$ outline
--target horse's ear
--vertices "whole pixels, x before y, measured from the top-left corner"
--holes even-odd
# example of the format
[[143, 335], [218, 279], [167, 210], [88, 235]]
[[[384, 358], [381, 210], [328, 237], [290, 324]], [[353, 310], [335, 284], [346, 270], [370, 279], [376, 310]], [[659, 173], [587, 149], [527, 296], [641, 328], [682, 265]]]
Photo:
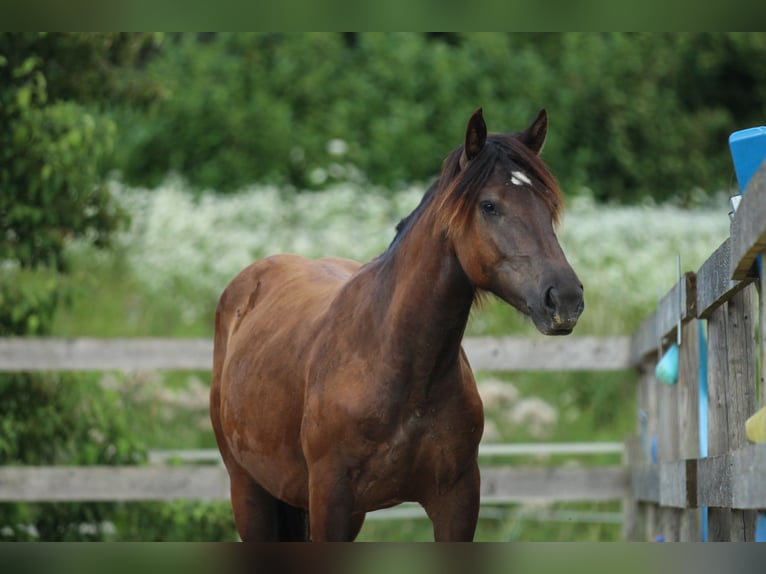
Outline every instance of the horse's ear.
[[474, 159], [481, 151], [485, 145], [487, 134], [487, 130], [483, 115], [482, 108], [478, 108], [471, 116], [467, 124], [465, 141], [463, 155], [462, 153], [460, 164], [462, 168], [466, 162]]
[[537, 116], [529, 127], [518, 135], [518, 139], [536, 154], [540, 153], [544, 145], [547, 135], [548, 119], [546, 110], [544, 108], [539, 111]]

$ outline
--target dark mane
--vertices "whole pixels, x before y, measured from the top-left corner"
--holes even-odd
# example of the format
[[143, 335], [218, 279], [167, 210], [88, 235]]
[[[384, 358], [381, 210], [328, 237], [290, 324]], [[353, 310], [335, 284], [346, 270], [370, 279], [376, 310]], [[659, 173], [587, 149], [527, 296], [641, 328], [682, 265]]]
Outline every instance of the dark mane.
[[512, 134], [490, 134], [480, 154], [461, 172], [459, 164], [463, 149], [462, 145], [451, 152], [444, 162], [443, 169], [437, 185], [439, 198], [439, 217], [448, 233], [453, 233], [461, 230], [469, 223], [478, 194], [493, 174], [497, 162], [504, 164], [509, 174], [513, 170], [521, 170], [532, 179], [532, 189], [546, 204], [550, 212], [554, 225], [558, 224], [563, 204], [563, 196], [555, 178], [541, 159]]
[[396, 234], [389, 247], [392, 248], [435, 197], [438, 196], [438, 218], [441, 222], [440, 228], [451, 234], [463, 229], [469, 222], [478, 194], [492, 175], [497, 162], [503, 163], [509, 173], [513, 170], [521, 170], [533, 180], [532, 188], [537, 195], [541, 197], [549, 209], [554, 225], [558, 224], [563, 204], [563, 197], [557, 181], [540, 157], [533, 152], [512, 134], [489, 134], [483, 150], [462, 172], [459, 164], [463, 149], [462, 145], [453, 150], [444, 160], [441, 175], [429, 188], [416, 208], [396, 225]]
[[395, 246], [398, 240], [405, 234], [412, 224], [420, 215], [425, 209], [432, 199], [437, 188], [438, 181], [432, 184], [425, 193], [418, 205], [411, 213], [399, 221], [396, 226], [396, 234], [389, 247], [390, 249]]

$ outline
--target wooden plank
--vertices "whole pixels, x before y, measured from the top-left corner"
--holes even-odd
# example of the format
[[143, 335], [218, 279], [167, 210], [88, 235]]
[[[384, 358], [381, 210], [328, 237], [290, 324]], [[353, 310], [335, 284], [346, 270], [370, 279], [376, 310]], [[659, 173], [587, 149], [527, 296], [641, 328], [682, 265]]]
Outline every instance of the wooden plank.
[[[631, 483], [633, 495], [639, 501], [659, 504], [660, 500], [660, 467], [656, 464], [636, 466], [632, 471], [631, 476]], [[654, 534], [653, 530], [647, 533], [650, 539]], [[650, 526], [646, 526], [651, 529], [654, 525]]]
[[[657, 455], [659, 463], [667, 463], [680, 459], [680, 429], [678, 417], [678, 386], [657, 382], [658, 388], [659, 412], [657, 440]], [[677, 542], [680, 538], [680, 514], [677, 508], [670, 507], [667, 493], [663, 498], [663, 487], [668, 488], [667, 482], [663, 484], [663, 475], [661, 469], [660, 480], [660, 525], [661, 533], [667, 542]]]
[[[143, 370], [210, 370], [212, 365], [212, 341], [207, 339], [179, 339], [157, 338], [135, 339], [97, 339], [87, 338], [67, 339], [45, 338], [0, 338], [0, 371], [61, 371], [116, 370], [120, 371]], [[464, 345], [473, 369], [508, 371], [539, 370], [551, 371], [602, 370], [621, 370], [630, 368], [629, 358], [629, 337], [599, 338], [595, 337], [534, 339], [522, 338], [465, 338]]]
[[737, 280], [745, 279], [749, 273], [759, 253], [766, 251], [766, 162], [764, 162], [748, 184], [739, 206], [732, 220], [731, 227], [731, 278]]
[[[726, 510], [729, 515], [729, 509], [749, 509], [766, 508], [766, 444], [750, 444], [740, 449], [720, 455], [705, 458], [662, 462], [657, 464], [643, 465], [633, 468], [631, 475], [631, 484], [634, 497], [640, 501], [658, 503], [664, 506], [679, 507], [706, 506]], [[730, 529], [720, 535], [730, 536]], [[696, 494], [690, 487], [696, 483]]]
[[621, 466], [524, 468], [507, 466], [481, 468], [481, 490], [482, 502], [493, 503], [544, 501], [595, 501], [618, 500], [623, 498], [629, 486], [627, 469]]
[[576, 455], [623, 454], [624, 446], [621, 442], [573, 442], [569, 443], [508, 443], [504, 444], [486, 443], [479, 444], [479, 458], [494, 456], [520, 456], [529, 455], [533, 456]]
[[641, 512], [639, 502], [633, 495], [632, 472], [637, 465], [641, 464], [642, 458], [642, 449], [640, 436], [629, 437], [625, 442], [623, 461], [623, 466], [627, 468], [631, 474], [631, 488], [627, 490], [623, 498], [622, 505], [622, 540], [627, 541], [642, 541], [641, 533], [643, 529], [643, 524], [644, 514]]
[[[748, 444], [745, 432], [745, 421], [757, 409], [755, 364], [756, 362], [755, 319], [756, 308], [754, 286], [750, 286], [732, 296], [728, 304], [728, 318], [727, 325], [729, 376], [726, 383], [727, 405], [727, 430], [729, 451], [739, 449]], [[732, 514], [731, 525], [731, 541], [753, 541], [755, 528], [755, 515], [753, 511], [734, 510]]]
[[683, 542], [697, 542], [701, 540], [700, 512], [696, 510], [696, 460], [690, 465], [689, 459], [696, 459], [700, 456], [699, 436], [699, 320], [691, 320], [682, 327], [682, 342], [679, 355], [678, 397], [679, 439], [679, 454], [685, 465], [682, 491], [678, 493], [680, 505], [683, 509], [680, 516], [679, 539]]
[[[522, 456], [545, 456], [562, 455], [577, 456], [611, 454], [624, 454], [624, 443], [616, 442], [590, 442], [572, 443], [482, 443], [479, 448], [478, 458]], [[153, 450], [148, 453], [149, 464], [165, 464], [174, 462], [189, 463], [208, 463], [223, 464], [220, 453], [217, 449], [175, 449], [171, 450]]]
[[631, 367], [629, 358], [630, 348], [630, 337], [601, 338], [597, 337], [513, 338], [509, 337], [501, 338], [477, 337], [464, 339], [463, 345], [472, 368], [476, 370], [513, 371], [584, 371], [625, 370]]
[[228, 476], [224, 468], [217, 466], [175, 467], [107, 467], [103, 466], [81, 467], [58, 466], [54, 467], [0, 467], [0, 501], [50, 502], [73, 501], [139, 501], [189, 499], [200, 500], [228, 500]]
[[[214, 466], [171, 467], [161, 466], [139, 467], [0, 467], [0, 501], [51, 502], [74, 501], [115, 501], [186, 500], [229, 500], [228, 476], [224, 467]], [[510, 503], [542, 500], [549, 501], [593, 501], [620, 500], [628, 487], [626, 470], [620, 466], [602, 467], [532, 468], [504, 467], [482, 467], [482, 503]]]
[[[727, 319], [728, 315], [728, 301], [714, 309], [709, 317], [708, 326], [708, 456], [713, 457], [725, 454], [728, 450], [726, 382], [729, 376]], [[708, 540], [713, 541], [730, 541], [731, 513], [727, 510], [700, 502], [701, 506], [712, 506], [708, 512]], [[710, 485], [698, 484], [698, 496], [704, 491], [709, 496]], [[705, 464], [718, 464], [712, 461]]]
[[696, 288], [696, 275], [688, 271], [660, 301], [655, 311], [642, 321], [636, 333], [631, 340], [631, 365], [638, 365], [645, 356], [655, 352], [661, 341], [663, 346], [676, 340], [676, 330], [679, 318], [683, 323], [696, 317], [696, 307], [697, 303]]
[[[652, 451], [652, 441], [656, 440], [659, 424], [659, 384], [654, 374], [656, 359], [645, 357], [642, 366], [642, 378], [646, 387], [647, 401], [647, 426], [646, 459], [647, 463], [656, 463], [656, 448]], [[655, 539], [661, 532], [660, 526], [659, 497], [659, 479], [657, 474], [656, 490], [657, 488], [656, 498], [652, 499], [655, 504], [648, 504], [646, 510], [645, 539], [650, 541]]]
[[144, 370], [208, 370], [212, 368], [212, 341], [208, 339], [174, 339], [164, 338], [108, 339], [79, 338], [71, 339], [47, 338], [0, 338], [0, 371], [65, 371], [116, 370], [121, 371]]
[[632, 470], [631, 483], [634, 497], [643, 502], [649, 502], [660, 505], [669, 509], [690, 508], [696, 506], [696, 459], [667, 461], [653, 464], [640, 465]]
[[[680, 509], [696, 508], [696, 458], [687, 460], [678, 460], [659, 463], [659, 504], [664, 507]], [[691, 534], [693, 534], [693, 525], [688, 525]], [[684, 516], [678, 515], [677, 519], [681, 520]]]
[[730, 240], [728, 237], [702, 265], [696, 274], [697, 314], [699, 318], [708, 318], [714, 309], [748, 284], [755, 280], [755, 277], [749, 276], [740, 281], [731, 279], [730, 260]]
[[[766, 508], [766, 449], [766, 444], [752, 444], [732, 452], [699, 460], [697, 472], [698, 486], [698, 504], [702, 506], [716, 507], [724, 509], [753, 509]], [[730, 530], [722, 534], [730, 536]]]

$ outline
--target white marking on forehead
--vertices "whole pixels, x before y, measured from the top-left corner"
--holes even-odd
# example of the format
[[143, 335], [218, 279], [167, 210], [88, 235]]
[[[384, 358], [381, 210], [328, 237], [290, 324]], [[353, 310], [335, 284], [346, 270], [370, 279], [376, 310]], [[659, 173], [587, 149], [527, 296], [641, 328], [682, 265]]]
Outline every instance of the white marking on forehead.
[[511, 182], [515, 185], [520, 185], [524, 184], [531, 185], [532, 183], [529, 177], [525, 173], [521, 171], [516, 170], [511, 172]]

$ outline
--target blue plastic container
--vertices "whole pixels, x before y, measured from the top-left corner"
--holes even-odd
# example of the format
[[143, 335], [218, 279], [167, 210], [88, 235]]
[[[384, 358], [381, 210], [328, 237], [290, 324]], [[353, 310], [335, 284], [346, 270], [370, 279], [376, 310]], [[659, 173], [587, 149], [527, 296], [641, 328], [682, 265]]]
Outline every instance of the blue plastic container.
[[760, 126], [734, 132], [729, 136], [729, 144], [739, 187], [740, 193], [744, 193], [747, 184], [760, 167], [766, 157], [766, 127]]

